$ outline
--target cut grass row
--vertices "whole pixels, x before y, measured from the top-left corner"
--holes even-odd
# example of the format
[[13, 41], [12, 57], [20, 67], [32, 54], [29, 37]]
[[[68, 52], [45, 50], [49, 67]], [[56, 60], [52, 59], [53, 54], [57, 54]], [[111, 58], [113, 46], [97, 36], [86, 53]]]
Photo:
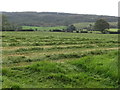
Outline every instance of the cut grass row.
[[53, 41], [49, 42], [51, 41], [47, 42], [46, 41], [42, 42], [38, 42], [40, 41], [34, 42], [30, 41], [29, 43], [29, 41], [25, 42], [26, 41], [22, 42], [23, 41], [19, 42], [6, 42], [8, 43], [3, 42], [3, 46], [5, 47], [12, 46], [38, 46], [51, 45], [68, 45], [81, 44], [99, 44], [104, 43], [104, 45], [108, 46], [105, 44], [112, 43], [116, 44], [120, 42], [120, 41], [112, 41], [108, 40], [110, 41], [99, 40], [95, 40], [91, 41], [93, 40], [90, 40], [86, 41], [88, 40], [84, 41], [76, 41], [78, 40], [74, 41], [76, 40], [72, 41], [73, 40], [69, 41], [71, 40], [67, 41], [68, 40], [64, 41], [60, 40], [62, 41]]
[[86, 34], [68, 33], [64, 33], [44, 32], [3, 32], [2, 39], [3, 37], [3, 78], [2, 83], [3, 81], [3, 87], [5, 88], [9, 87], [10, 88], [51, 88], [84, 88], [113, 88], [118, 87], [117, 81], [118, 83], [117, 68], [117, 60], [118, 56], [117, 53], [118, 47], [118, 43], [120, 43], [118, 40], [118, 35], [95, 34]]
[[3, 65], [7, 65], [7, 64], [9, 65], [10, 64], [24, 62], [29, 62], [27, 63], [32, 62], [47, 60], [54, 60], [65, 59], [76, 58], [80, 58], [84, 56], [86, 56], [90, 54], [95, 55], [103, 54], [109, 51], [110, 50], [116, 50], [119, 48], [105, 48], [101, 49], [97, 49], [99, 50], [93, 49], [91, 49], [87, 50], [89, 49], [84, 50], [86, 49], [82, 50], [84, 49], [80, 50], [75, 50], [73, 51], [67, 50], [67, 52], [63, 53], [65, 51], [54, 51], [50, 52], [46, 53], [48, 52], [42, 53], [44, 52], [40, 53], [36, 52], [38, 53], [27, 53], [29, 54], [23, 53], [19, 55], [20, 54], [14, 54], [8, 55], [6, 56], [5, 54], [5, 58], [3, 55]]
[[94, 48], [95, 49], [106, 48], [104, 49], [109, 48], [115, 48], [115, 46], [117, 47], [119, 45], [113, 45], [114, 46], [110, 45], [106, 45], [108, 46], [102, 45], [98, 46], [100, 45], [96, 46], [98, 45], [94, 46], [96, 45], [84, 45], [82, 46], [70, 46], [64, 47], [66, 46], [62, 47], [59, 47], [55, 46], [57, 47], [43, 48], [39, 47], [27, 48], [22, 48], [10, 50], [4, 50], [1, 52], [5, 55], [2, 56], [9, 55], [7, 56], [12, 56], [13, 54], [13, 56], [17, 55], [15, 56], [20, 55], [27, 55], [28, 57], [28, 55], [33, 53], [37, 55], [37, 54], [44, 53], [42, 54], [47, 53], [45, 54], [50, 53], [52, 53], [55, 52], [53, 53], [57, 52], [55, 53], [60, 52], [64, 52], [65, 50], [69, 52], [73, 51], [71, 52], [76, 51], [76, 52], [80, 51], [84, 51], [89, 49], [93, 49]]
[[60, 40], [69, 39], [77, 39], [75, 40], [80, 39], [80, 40], [83, 39], [91, 39], [95, 40], [93, 39], [104, 40], [116, 40], [118, 35], [112, 34], [89, 34], [75, 33], [71, 33], [57, 32], [5, 32], [2, 34], [2, 38], [4, 42], [7, 41], [5, 42], [9, 42], [9, 40], [14, 39], [25, 41], [37, 41], [43, 39], [52, 39], [50, 40], [55, 39], [62, 39]]
[[55, 62], [45, 61], [37, 62], [33, 64], [27, 66], [19, 67], [3, 68], [3, 87], [6, 88], [10, 87], [11, 88], [17, 87], [18, 88], [116, 88], [118, 87], [117, 60], [117, 56], [116, 58], [117, 52], [115, 51], [110, 51], [109, 53], [98, 55], [89, 55], [76, 60], [64, 61], [64, 63], [59, 63]]

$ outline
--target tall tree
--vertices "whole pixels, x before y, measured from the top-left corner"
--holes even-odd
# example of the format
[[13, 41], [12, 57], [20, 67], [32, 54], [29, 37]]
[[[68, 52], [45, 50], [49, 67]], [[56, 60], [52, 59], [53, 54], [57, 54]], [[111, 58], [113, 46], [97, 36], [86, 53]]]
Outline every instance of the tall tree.
[[95, 30], [98, 30], [102, 32], [103, 34], [105, 30], [105, 29], [109, 29], [110, 26], [108, 22], [103, 19], [100, 19], [95, 22], [95, 27], [94, 25]]
[[74, 32], [72, 31], [76, 30], [76, 27], [73, 25], [71, 25], [67, 27], [67, 31], [70, 32]]

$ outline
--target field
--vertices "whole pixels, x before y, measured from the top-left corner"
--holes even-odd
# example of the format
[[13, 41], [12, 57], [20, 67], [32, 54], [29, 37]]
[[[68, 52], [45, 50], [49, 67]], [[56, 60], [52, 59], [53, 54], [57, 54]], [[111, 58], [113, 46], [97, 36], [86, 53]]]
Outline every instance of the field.
[[67, 26], [62, 26], [50, 27], [42, 27], [30, 26], [22, 26], [22, 29], [30, 29], [37, 30], [35, 29], [42, 31], [47, 31], [57, 29], [62, 30], [60, 29], [65, 29], [66, 27]]
[[118, 46], [120, 42], [118, 40], [118, 35], [116, 34], [96, 34], [90, 33], [92, 34], [73, 33], [51, 32], [39, 32], [35, 31], [37, 32], [3, 32], [2, 37], [2, 44], [3, 56], [2, 63], [3, 69], [2, 67], [3, 78], [2, 83], [3, 81], [3, 88], [115, 88], [119, 87], [118, 82]]
[[[80, 23], [76, 23], [74, 24], [78, 30], [79, 29], [82, 28], [87, 27], [91, 24], [92, 25], [94, 25], [95, 22], [82, 22]], [[117, 26], [117, 22], [109, 22], [110, 26]]]
[[[30, 26], [22, 26], [22, 29], [31, 29], [36, 30], [37, 29], [39, 31], [46, 31], [58, 29], [60, 30], [68, 28], [66, 27], [68, 26], [63, 26], [49, 27], [44, 27]], [[94, 25], [94, 22], [82, 22], [80, 23], [76, 23], [73, 25], [77, 28], [75, 29], [81, 29], [87, 27], [89, 27], [90, 24]], [[110, 26], [117, 26], [117, 22], [109, 22]], [[118, 30], [116, 29], [112, 28], [108, 30], [111, 31], [116, 32]]]
[[112, 32], [117, 32], [119, 30], [117, 29], [112, 28], [108, 30]]

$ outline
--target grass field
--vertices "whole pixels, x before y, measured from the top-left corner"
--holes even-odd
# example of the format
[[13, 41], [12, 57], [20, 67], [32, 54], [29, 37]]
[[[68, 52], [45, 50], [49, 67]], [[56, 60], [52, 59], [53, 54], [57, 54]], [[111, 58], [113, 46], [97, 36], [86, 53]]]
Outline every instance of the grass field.
[[[91, 23], [93, 26], [95, 22], [83, 22], [79, 23], [76, 23], [74, 24], [78, 30], [79, 29], [81, 28], [88, 27]], [[110, 26], [117, 26], [117, 22], [109, 22]]]
[[37, 30], [35, 29], [42, 31], [47, 31], [52, 30], [59, 29], [59, 30], [67, 28], [65, 27], [67, 26], [62, 26], [50, 27], [42, 27], [30, 26], [22, 26], [22, 29], [30, 29]]
[[[68, 26], [63, 26], [49, 27], [44, 27], [30, 26], [22, 26], [22, 29], [31, 29], [36, 30], [37, 29], [39, 31], [46, 31], [58, 29], [60, 30], [68, 28], [66, 27]], [[78, 30], [86, 27], [87, 27], [91, 24], [94, 25], [94, 22], [82, 22], [84, 23], [80, 22], [82, 23], [76, 23], [74, 24], [77, 30], [78, 28]], [[117, 26], [117, 22], [109, 22], [110, 26]], [[117, 32], [116, 31], [118, 30], [116, 29], [111, 28], [109, 31]]]
[[3, 42], [2, 40], [3, 47], [1, 47], [3, 50], [3, 64], [2, 62], [3, 70], [2, 68], [3, 76], [3, 88], [115, 88], [119, 87], [118, 82], [118, 46], [120, 42], [118, 40], [118, 35], [116, 34], [96, 34], [90, 33], [92, 34], [73, 33], [41, 32], [3, 32], [2, 36]]
[[119, 30], [117, 29], [112, 28], [110, 29], [109, 30], [109, 31], [116, 32]]

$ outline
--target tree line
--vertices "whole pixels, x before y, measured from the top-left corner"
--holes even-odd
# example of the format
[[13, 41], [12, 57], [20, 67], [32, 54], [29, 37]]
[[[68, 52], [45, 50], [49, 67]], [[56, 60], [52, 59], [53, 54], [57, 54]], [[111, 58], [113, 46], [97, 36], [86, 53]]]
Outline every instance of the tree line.
[[[89, 26], [89, 27], [83, 29], [86, 29], [90, 31], [94, 31], [92, 30], [97, 31], [102, 31], [100, 32], [105, 33], [107, 28], [108, 30], [110, 27], [109, 23], [103, 19], [100, 19], [96, 21], [94, 27], [91, 23]], [[10, 23], [5, 15], [2, 15], [2, 30], [5, 31], [12, 30], [17, 31], [18, 30], [22, 30], [22, 27], [18, 25], [12, 24]], [[78, 31], [77, 31], [76, 27], [73, 25], [68, 25], [66, 29], [62, 30], [68, 32], [74, 32], [72, 31], [80, 32]], [[120, 27], [120, 25], [117, 26]], [[55, 30], [58, 31], [60, 30]], [[119, 24], [119, 23], [118, 22], [118, 24]], [[81, 29], [81, 31], [82, 31], [82, 30]]]
[[[86, 29], [90, 31], [94, 31], [92, 30], [97, 31], [102, 31], [100, 32], [105, 33], [107, 29], [111, 28], [110, 27], [109, 23], [103, 19], [100, 19], [96, 21], [94, 27], [91, 23], [89, 26], [89, 27], [83, 29]], [[72, 32], [77, 29], [76, 28], [74, 25], [70, 25], [71, 26], [68, 26], [67, 30], [68, 32]]]
[[[3, 14], [7, 16], [10, 23], [14, 23], [18, 25], [27, 26], [32, 26], [45, 27], [49, 27], [53, 26], [51, 27], [58, 26], [65, 26], [70, 25], [75, 23], [86, 22], [94, 22], [99, 19], [103, 18], [105, 20], [109, 22], [117, 22], [118, 20], [118, 18], [113, 16], [96, 15], [82, 14], [75, 14], [63, 13], [44, 12], [3, 12]], [[115, 25], [112, 25], [112, 27], [117, 27], [116, 23]]]
[[14, 24], [12, 24], [10, 23], [5, 15], [2, 15], [2, 29], [3, 31], [14, 30], [21, 30], [23, 28], [21, 26]]

